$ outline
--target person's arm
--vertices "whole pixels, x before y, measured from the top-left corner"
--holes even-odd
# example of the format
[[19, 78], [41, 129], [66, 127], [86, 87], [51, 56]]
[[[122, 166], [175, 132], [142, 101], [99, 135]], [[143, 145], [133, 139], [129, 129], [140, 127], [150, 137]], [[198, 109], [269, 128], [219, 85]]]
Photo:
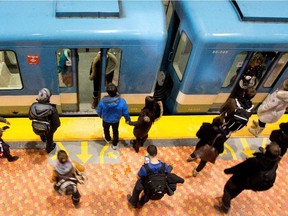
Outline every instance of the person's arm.
[[54, 170], [53, 170], [51, 179], [50, 180], [51, 183], [58, 181], [57, 180], [58, 175], [56, 171]]
[[129, 123], [131, 120], [128, 110], [128, 106], [125, 100], [122, 98], [123, 102], [122, 114], [124, 117], [126, 121], [126, 123]]
[[83, 172], [85, 171], [85, 167], [81, 164], [75, 161], [73, 161], [74, 166], [75, 166], [78, 171]]

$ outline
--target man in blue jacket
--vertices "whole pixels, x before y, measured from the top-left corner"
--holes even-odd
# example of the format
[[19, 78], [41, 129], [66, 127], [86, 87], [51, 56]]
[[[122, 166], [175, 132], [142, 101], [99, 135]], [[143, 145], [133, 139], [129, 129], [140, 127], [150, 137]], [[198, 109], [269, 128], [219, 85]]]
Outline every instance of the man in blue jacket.
[[119, 126], [119, 122], [122, 116], [124, 116], [127, 124], [130, 122], [130, 116], [128, 111], [128, 107], [126, 102], [125, 99], [121, 98], [117, 91], [117, 87], [112, 83], [109, 83], [106, 88], [108, 95], [103, 97], [100, 101], [98, 106], [97, 108], [97, 112], [100, 118], [102, 118], [103, 122], [102, 123], [104, 131], [103, 138], [108, 144], [111, 140], [110, 131], [110, 126], [112, 126], [113, 134], [112, 150], [116, 150], [119, 139], [119, 134], [118, 130]]

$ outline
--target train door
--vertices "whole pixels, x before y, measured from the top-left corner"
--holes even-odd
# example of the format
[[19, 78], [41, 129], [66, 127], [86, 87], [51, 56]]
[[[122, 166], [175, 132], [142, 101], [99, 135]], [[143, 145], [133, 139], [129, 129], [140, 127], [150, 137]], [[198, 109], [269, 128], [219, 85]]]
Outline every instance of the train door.
[[[119, 65], [121, 57], [121, 50], [116, 48], [115, 49], [85, 48], [81, 48], [77, 49], [62, 49], [57, 51], [58, 64], [59, 86], [61, 98], [62, 113], [68, 113], [75, 112], [79, 114], [95, 114], [95, 109], [99, 101], [101, 95], [101, 91], [104, 91], [106, 83], [112, 82], [118, 86], [119, 80]], [[107, 58], [103, 58], [106, 54]]]
[[230, 97], [234, 97], [241, 96], [243, 90], [249, 87], [249, 86], [253, 87], [257, 90], [257, 94], [253, 100], [254, 105], [258, 105], [264, 100], [268, 93], [272, 92], [276, 88], [280, 86], [282, 82], [286, 75], [288, 58], [288, 53], [278, 52], [242, 52], [237, 55], [226, 77], [221, 90], [230, 89], [231, 93]]

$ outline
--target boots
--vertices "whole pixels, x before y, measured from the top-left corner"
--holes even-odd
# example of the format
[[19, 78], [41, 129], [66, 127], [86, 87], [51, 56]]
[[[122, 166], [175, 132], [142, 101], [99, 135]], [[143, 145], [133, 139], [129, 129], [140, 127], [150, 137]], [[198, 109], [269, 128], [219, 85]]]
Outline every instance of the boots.
[[92, 103], [91, 108], [94, 109], [97, 107], [98, 103], [98, 97], [93, 97], [93, 99]]
[[258, 125], [255, 129], [251, 128], [248, 129], [248, 131], [256, 137], [258, 137], [258, 135], [265, 129], [263, 128], [262, 128]]

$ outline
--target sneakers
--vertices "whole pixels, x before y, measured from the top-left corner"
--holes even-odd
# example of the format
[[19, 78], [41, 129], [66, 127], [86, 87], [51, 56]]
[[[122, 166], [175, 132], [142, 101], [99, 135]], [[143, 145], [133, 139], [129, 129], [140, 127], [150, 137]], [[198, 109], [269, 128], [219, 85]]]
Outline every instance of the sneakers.
[[196, 157], [191, 157], [191, 154], [186, 161], [189, 162], [191, 162], [197, 159]]
[[113, 150], [117, 150], [117, 146], [111, 145], [111, 146]]
[[192, 173], [193, 177], [195, 177], [200, 173], [196, 171], [196, 168], [195, 168]]
[[105, 142], [108, 143], [110, 142], [110, 140], [108, 141], [105, 136], [105, 134], [102, 135]]
[[229, 211], [229, 209], [227, 209], [222, 205], [214, 205], [214, 208], [220, 212], [227, 214]]
[[131, 195], [129, 193], [127, 196], [128, 203], [134, 208], [137, 208], [137, 206], [133, 205], [131, 201]]

